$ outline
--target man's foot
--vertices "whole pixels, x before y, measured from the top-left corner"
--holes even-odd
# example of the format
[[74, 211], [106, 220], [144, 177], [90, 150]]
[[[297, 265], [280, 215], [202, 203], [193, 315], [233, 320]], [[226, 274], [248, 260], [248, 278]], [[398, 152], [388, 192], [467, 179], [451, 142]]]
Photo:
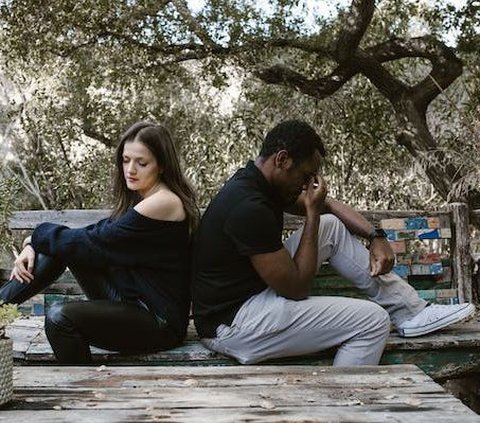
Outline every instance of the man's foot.
[[432, 304], [425, 307], [422, 311], [412, 318], [404, 322], [397, 327], [400, 336], [407, 337], [414, 337], [426, 334], [446, 327], [454, 323], [456, 323], [473, 315], [475, 311], [475, 308], [473, 304], [465, 303], [454, 305], [440, 305]]

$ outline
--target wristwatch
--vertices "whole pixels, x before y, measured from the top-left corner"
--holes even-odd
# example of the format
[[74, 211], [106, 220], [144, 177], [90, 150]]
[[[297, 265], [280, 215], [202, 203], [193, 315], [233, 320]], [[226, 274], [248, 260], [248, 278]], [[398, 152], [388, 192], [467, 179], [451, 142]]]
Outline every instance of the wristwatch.
[[374, 228], [369, 234], [367, 239], [371, 242], [375, 238], [387, 238], [387, 234], [386, 233], [383, 229], [379, 228]]

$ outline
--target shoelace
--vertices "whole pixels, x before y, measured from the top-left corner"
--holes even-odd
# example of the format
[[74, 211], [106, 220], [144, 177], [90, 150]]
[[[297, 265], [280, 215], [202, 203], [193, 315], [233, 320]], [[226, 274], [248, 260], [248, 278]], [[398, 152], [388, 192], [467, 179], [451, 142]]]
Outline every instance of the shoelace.
[[431, 304], [424, 310], [431, 311], [427, 313], [427, 322], [431, 322], [437, 320], [441, 317], [444, 317], [438, 314], [443, 312], [444, 306], [437, 304]]

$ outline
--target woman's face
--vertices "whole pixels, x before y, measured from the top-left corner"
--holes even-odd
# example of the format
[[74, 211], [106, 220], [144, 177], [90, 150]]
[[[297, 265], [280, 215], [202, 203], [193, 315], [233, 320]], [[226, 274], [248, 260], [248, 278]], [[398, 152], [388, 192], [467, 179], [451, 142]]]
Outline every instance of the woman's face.
[[155, 191], [160, 182], [160, 176], [161, 170], [154, 155], [142, 142], [136, 140], [124, 143], [123, 156], [123, 172], [128, 190], [138, 192], [143, 199]]

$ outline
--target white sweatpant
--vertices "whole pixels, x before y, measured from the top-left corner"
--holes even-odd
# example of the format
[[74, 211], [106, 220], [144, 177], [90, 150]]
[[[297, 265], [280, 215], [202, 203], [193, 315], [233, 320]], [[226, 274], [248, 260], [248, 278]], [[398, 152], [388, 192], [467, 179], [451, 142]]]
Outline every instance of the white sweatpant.
[[[250, 364], [273, 358], [309, 354], [339, 345], [334, 362], [334, 366], [374, 365], [379, 363], [390, 329], [390, 318], [395, 326], [411, 318], [423, 309], [426, 304], [411, 286], [394, 273], [374, 277], [370, 276], [368, 250], [349, 232], [341, 221], [334, 215], [321, 215], [319, 230], [318, 265], [329, 259], [333, 267], [344, 277], [350, 280], [367, 294], [371, 301], [331, 296], [314, 296], [298, 301], [286, 299], [269, 288], [247, 300], [236, 314], [231, 326], [221, 325], [217, 328], [217, 337], [201, 340], [207, 348], [233, 357], [243, 364]], [[300, 228], [285, 241], [285, 246], [293, 258], [304, 228]]]

